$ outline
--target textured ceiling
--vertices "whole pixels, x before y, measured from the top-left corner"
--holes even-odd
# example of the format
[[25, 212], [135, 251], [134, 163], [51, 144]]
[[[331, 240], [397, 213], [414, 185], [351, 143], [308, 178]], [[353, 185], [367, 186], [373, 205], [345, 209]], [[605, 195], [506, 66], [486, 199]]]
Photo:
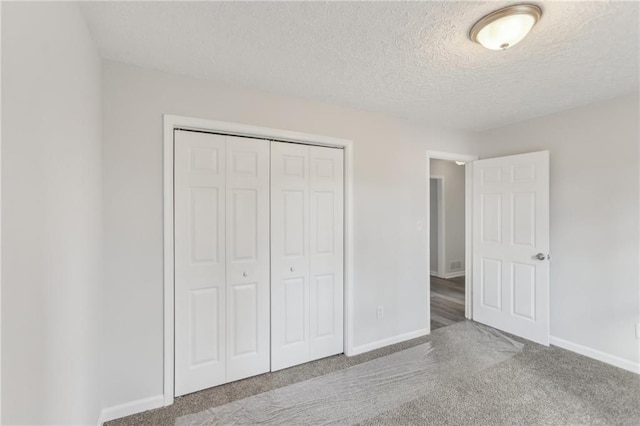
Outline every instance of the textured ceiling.
[[508, 2], [442, 2], [296, 2], [224, 2], [107, 2], [83, 3], [82, 9], [103, 57], [114, 60], [185, 75], [213, 79], [344, 106], [381, 112], [458, 129], [483, 130], [639, 90], [639, 4], [635, 2], [535, 2], [543, 8], [543, 18], [524, 41], [505, 52], [489, 51], [467, 39], [468, 30], [476, 20]]

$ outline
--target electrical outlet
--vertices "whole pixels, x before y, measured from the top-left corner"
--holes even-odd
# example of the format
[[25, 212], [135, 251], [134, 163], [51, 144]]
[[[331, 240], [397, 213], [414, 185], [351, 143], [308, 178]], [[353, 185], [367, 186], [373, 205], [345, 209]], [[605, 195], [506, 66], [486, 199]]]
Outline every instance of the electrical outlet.
[[635, 333], [636, 339], [639, 339], [640, 341], [640, 323], [636, 323], [635, 328]]
[[382, 319], [384, 316], [384, 306], [380, 305], [377, 308], [377, 319]]

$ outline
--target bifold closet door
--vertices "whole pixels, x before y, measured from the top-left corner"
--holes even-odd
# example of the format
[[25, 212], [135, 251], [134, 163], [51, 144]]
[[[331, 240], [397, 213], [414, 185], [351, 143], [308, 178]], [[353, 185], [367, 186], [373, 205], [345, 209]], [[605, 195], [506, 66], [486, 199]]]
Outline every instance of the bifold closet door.
[[224, 383], [226, 379], [226, 357], [225, 344], [226, 340], [225, 313], [226, 309], [225, 190], [226, 185], [225, 136], [185, 131], [174, 131], [174, 179], [175, 285], [175, 396], [181, 395]]
[[312, 360], [343, 353], [343, 275], [344, 241], [343, 232], [344, 210], [344, 183], [343, 150], [334, 148], [310, 147], [309, 165], [310, 169], [309, 196], [310, 208], [309, 262], [310, 290], [310, 359]]
[[288, 143], [271, 142], [271, 336], [272, 340], [271, 367], [273, 371], [343, 352], [343, 151], [339, 149], [307, 146]]
[[227, 150], [226, 209], [227, 213], [226, 240], [227, 284], [226, 291], [227, 335], [227, 382], [236, 380], [270, 371], [270, 319], [269, 202], [269, 188], [270, 146], [269, 141], [227, 136]]
[[175, 286], [175, 395], [177, 396], [268, 371], [270, 351], [269, 330], [269, 143], [266, 141], [187, 131], [174, 131], [174, 178]]

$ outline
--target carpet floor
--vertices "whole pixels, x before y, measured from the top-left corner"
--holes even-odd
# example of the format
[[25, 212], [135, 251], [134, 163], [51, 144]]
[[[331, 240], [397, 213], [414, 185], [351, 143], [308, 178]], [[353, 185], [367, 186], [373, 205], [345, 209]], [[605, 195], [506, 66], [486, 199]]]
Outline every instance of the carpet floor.
[[441, 385], [449, 382], [451, 378], [473, 374], [514, 356], [522, 350], [523, 345], [492, 328], [472, 322], [461, 322], [433, 336], [430, 342], [332, 373], [206, 410], [196, 414], [182, 417], [176, 421], [176, 426], [206, 426], [236, 424], [241, 425], [267, 424], [274, 425], [354, 425], [397, 408], [420, 397], [439, 394]]
[[[525, 344], [518, 353], [496, 364], [480, 370], [469, 369], [469, 374], [454, 375], [444, 381], [438, 381], [436, 390], [423, 394], [417, 393], [415, 398], [385, 411], [375, 413], [358, 424], [371, 426], [409, 424], [492, 425], [585, 424], [640, 425], [640, 378], [634, 374], [556, 347], [545, 347], [513, 338]], [[336, 356], [273, 373], [265, 374], [181, 397], [171, 406], [108, 422], [108, 426], [125, 425], [175, 425], [180, 418], [258, 394], [298, 383], [401, 351], [428, 342], [436, 345], [439, 338], [456, 339], [455, 328], [460, 327], [459, 323], [435, 331], [429, 336], [387, 347], [354, 357]], [[468, 354], [460, 353], [460, 360], [468, 359]], [[425, 388], [434, 385], [425, 383]]]

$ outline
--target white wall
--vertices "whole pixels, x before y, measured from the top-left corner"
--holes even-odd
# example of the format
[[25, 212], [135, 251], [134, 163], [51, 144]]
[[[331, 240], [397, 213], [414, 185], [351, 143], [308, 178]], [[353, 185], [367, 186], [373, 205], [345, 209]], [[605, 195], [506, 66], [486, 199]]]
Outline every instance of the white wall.
[[[103, 66], [104, 190], [105, 271], [106, 283], [103, 304], [107, 320], [102, 352], [107, 362], [104, 373], [105, 407], [162, 394], [163, 331], [162, 178], [162, 114], [166, 113], [241, 123], [346, 138], [354, 140], [355, 280], [355, 346], [427, 328], [427, 307], [426, 232], [416, 230], [416, 221], [426, 219], [426, 175], [425, 150], [430, 149], [466, 153], [472, 148], [465, 134], [437, 130], [381, 115], [348, 109], [222, 84], [151, 71], [106, 61]], [[385, 305], [385, 318], [376, 321], [377, 305]]]
[[2, 424], [96, 424], [100, 407], [98, 366], [99, 316], [98, 301], [101, 278], [101, 63], [77, 5], [66, 3], [3, 3], [2, 10], [2, 305]]
[[[444, 204], [445, 251], [444, 262], [445, 267], [444, 271], [440, 271], [445, 277], [464, 274], [465, 266], [465, 167], [457, 165], [454, 161], [448, 161], [436, 159], [430, 159], [430, 172], [431, 176], [440, 176], [444, 178], [443, 192]], [[450, 266], [450, 262], [461, 260], [461, 268], [453, 269]]]
[[434, 179], [430, 179], [430, 217], [429, 215], [430, 221], [429, 223], [430, 229], [429, 237], [430, 235], [430, 269], [432, 274], [438, 272], [438, 243], [439, 231], [438, 227], [439, 215], [439, 210], [438, 200], [439, 196], [438, 192], [440, 189], [438, 180]]
[[639, 108], [637, 94], [532, 120], [484, 133], [480, 147], [481, 158], [549, 149], [551, 158], [551, 288], [551, 336], [638, 364], [640, 341], [635, 339], [634, 324], [640, 322], [639, 231]]

